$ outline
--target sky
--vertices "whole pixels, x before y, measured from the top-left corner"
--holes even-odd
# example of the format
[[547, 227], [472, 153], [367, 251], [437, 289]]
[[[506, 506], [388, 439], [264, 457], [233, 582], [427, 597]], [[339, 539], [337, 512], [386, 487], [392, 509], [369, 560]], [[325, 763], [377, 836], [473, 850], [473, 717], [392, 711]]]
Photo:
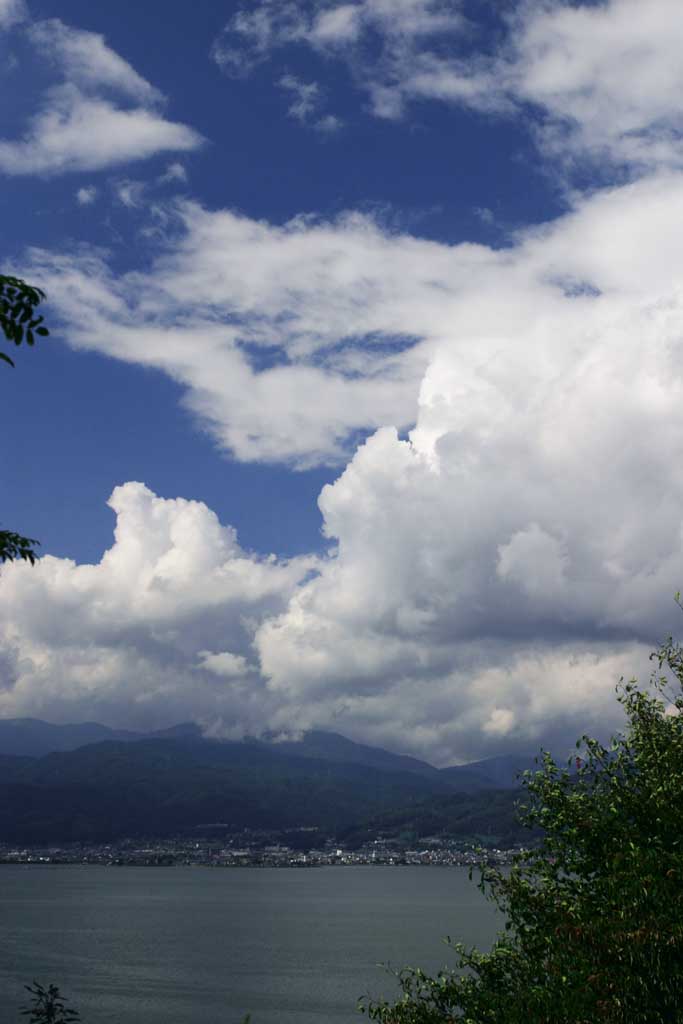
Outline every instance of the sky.
[[605, 735], [622, 721], [614, 692], [620, 677], [648, 679], [651, 651], [681, 624], [674, 594], [683, 587], [683, 248], [679, 242], [683, 203], [683, 25], [678, 0], [563, 2], [556, 0], [245, 0], [93, 5], [82, 0], [0, 0], [0, 269], [43, 287], [50, 337], [14, 353], [17, 368], [1, 367], [0, 523], [41, 541], [38, 564], [8, 563], [0, 571], [0, 715], [150, 729], [194, 719], [213, 737], [292, 736], [316, 727], [446, 765], [502, 753], [564, 748], [584, 731]]

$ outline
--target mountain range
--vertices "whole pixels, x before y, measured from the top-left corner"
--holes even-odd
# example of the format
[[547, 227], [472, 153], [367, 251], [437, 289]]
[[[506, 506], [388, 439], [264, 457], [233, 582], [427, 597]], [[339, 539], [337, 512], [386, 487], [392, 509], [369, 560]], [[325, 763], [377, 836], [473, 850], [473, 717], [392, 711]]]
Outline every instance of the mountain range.
[[361, 836], [374, 828], [415, 831], [449, 830], [461, 833], [475, 822], [478, 831], [510, 834], [513, 829], [517, 771], [531, 766], [532, 759], [504, 757], [439, 770], [424, 761], [354, 742], [334, 732], [309, 731], [296, 741], [278, 742], [263, 740], [224, 741], [204, 738], [199, 727], [190, 722], [154, 734], [115, 730], [96, 723], [54, 725], [33, 719], [0, 720], [0, 842], [107, 841], [128, 836], [167, 836], [210, 828], [233, 833], [242, 829], [296, 830], [316, 828], [329, 835]]

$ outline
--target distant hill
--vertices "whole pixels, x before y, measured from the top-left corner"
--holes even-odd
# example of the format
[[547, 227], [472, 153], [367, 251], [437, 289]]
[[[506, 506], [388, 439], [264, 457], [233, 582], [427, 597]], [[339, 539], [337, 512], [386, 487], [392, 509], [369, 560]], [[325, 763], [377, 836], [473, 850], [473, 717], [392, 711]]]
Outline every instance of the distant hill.
[[[337, 733], [312, 729], [295, 741], [248, 739], [237, 745], [266, 750], [289, 756], [333, 762], [339, 764], [354, 764], [389, 772], [403, 772], [445, 782], [450, 788], [468, 792], [491, 788], [516, 788], [518, 771], [533, 766], [533, 757], [529, 755], [496, 757], [486, 760], [440, 770], [417, 758], [354, 742]], [[221, 743], [217, 740], [204, 740], [200, 726], [191, 722], [148, 733], [113, 729], [97, 723], [56, 725], [29, 718], [0, 720], [0, 755], [41, 757], [49, 753], [71, 751], [87, 745], [109, 741], [128, 742], [157, 739]]]
[[449, 792], [448, 782], [437, 777], [429, 780], [415, 773], [380, 770], [363, 765], [289, 755], [265, 744], [223, 743], [209, 741], [146, 739], [132, 743], [106, 742], [36, 758], [1, 757], [0, 808], [0, 841], [34, 842], [76, 840], [104, 841], [125, 836], [186, 834], [206, 823], [224, 823], [228, 829], [279, 829], [316, 826], [333, 831], [390, 808], [415, 806], [433, 795]]
[[312, 730], [303, 734], [299, 741], [280, 741], [269, 745], [281, 752], [293, 756], [320, 759], [337, 763], [355, 764], [376, 768], [380, 770], [406, 772], [433, 779], [440, 778], [440, 772], [427, 762], [405, 755], [398, 755], [382, 749], [361, 744], [352, 741], [337, 733], [319, 730]]
[[536, 767], [533, 755], [503, 755], [485, 760], [442, 769], [440, 774], [461, 791], [472, 791], [484, 789], [515, 789], [519, 787], [518, 775], [526, 769], [532, 770]]
[[225, 826], [225, 832], [246, 829], [282, 830], [315, 827], [329, 834], [361, 837], [368, 829], [387, 828], [419, 834], [445, 830], [456, 834], [509, 835], [514, 826], [515, 775], [520, 759], [500, 757], [470, 765], [439, 770], [423, 761], [354, 742], [334, 733], [313, 730], [296, 742], [222, 741], [203, 738], [199, 727], [189, 722], [154, 734], [118, 732], [96, 723], [57, 726], [31, 719], [0, 721], [0, 841], [26, 843], [77, 841], [107, 841], [128, 836], [165, 836], [191, 833], [207, 824]]
[[417, 805], [395, 808], [351, 825], [337, 833], [338, 842], [351, 847], [358, 847], [378, 834], [398, 837], [409, 843], [419, 844], [425, 838], [443, 834], [487, 845], [506, 847], [528, 842], [532, 834], [518, 824], [516, 808], [519, 792], [511, 789], [488, 790], [466, 793], [461, 792], [432, 797]]
[[115, 729], [93, 722], [58, 725], [31, 718], [0, 719], [0, 755], [40, 757], [50, 753], [74, 750], [87, 745], [108, 741], [133, 742], [151, 738], [172, 739], [202, 739], [202, 729], [195, 723], [182, 723], [166, 729], [149, 732]]
[[128, 741], [139, 738], [141, 734], [125, 730], [114, 730], [98, 723], [90, 722], [75, 724], [57, 725], [31, 718], [0, 719], [0, 754], [19, 756], [41, 757], [46, 754], [58, 751], [69, 751], [89, 744], [112, 740]]

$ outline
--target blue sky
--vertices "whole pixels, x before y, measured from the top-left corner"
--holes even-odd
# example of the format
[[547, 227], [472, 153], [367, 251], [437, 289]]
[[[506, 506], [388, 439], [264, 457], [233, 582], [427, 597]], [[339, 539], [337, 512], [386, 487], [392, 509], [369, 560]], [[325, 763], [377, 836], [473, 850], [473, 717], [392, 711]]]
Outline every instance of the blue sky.
[[658, 636], [676, 626], [671, 597], [681, 585], [679, 337], [677, 213], [683, 206], [679, 47], [682, 30], [673, 0], [568, 3], [527, 0], [495, 6], [457, 0], [266, 0], [185, 7], [150, 2], [140, 10], [111, 5], [0, 0], [0, 161], [4, 267], [44, 286], [51, 337], [3, 372], [2, 524], [41, 539], [41, 565], [3, 568], [0, 598], [7, 608], [0, 671], [0, 714], [154, 727], [193, 717], [218, 736], [323, 727], [445, 762], [565, 740], [581, 729], [613, 726], [613, 683], [642, 669]]

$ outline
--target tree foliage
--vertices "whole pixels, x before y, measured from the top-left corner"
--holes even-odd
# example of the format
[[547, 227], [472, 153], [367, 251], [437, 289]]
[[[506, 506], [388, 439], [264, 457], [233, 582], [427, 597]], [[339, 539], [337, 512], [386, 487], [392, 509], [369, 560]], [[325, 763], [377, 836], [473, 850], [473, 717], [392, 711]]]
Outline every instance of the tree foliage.
[[[29, 347], [34, 345], [36, 336], [48, 336], [49, 332], [44, 325], [44, 318], [36, 312], [37, 307], [46, 296], [40, 288], [28, 284], [21, 279], [12, 276], [0, 275], [0, 327], [7, 341], [17, 346], [21, 345], [24, 340]], [[5, 353], [0, 351], [0, 359], [13, 367], [15, 362]]]
[[21, 1009], [21, 1015], [28, 1018], [29, 1024], [75, 1024], [81, 1019], [78, 1011], [68, 1006], [65, 998], [61, 994], [59, 988], [52, 983], [46, 988], [35, 980], [32, 985], [24, 986], [31, 996], [30, 1005]]
[[[34, 345], [36, 337], [48, 337], [49, 331], [44, 325], [44, 318], [36, 312], [37, 308], [45, 296], [42, 290], [16, 277], [4, 275], [0, 275], [0, 329], [6, 340], [17, 347], [24, 342], [30, 346]], [[17, 559], [21, 559], [34, 563], [36, 558], [35, 547], [40, 542], [12, 531], [0, 530], [0, 563]], [[0, 360], [14, 368], [13, 359], [4, 352], [0, 350]]]
[[507, 928], [487, 954], [455, 944], [456, 968], [433, 977], [409, 968], [399, 974], [403, 997], [396, 1003], [371, 1003], [365, 1007], [371, 1019], [383, 1024], [660, 1024], [683, 1020], [683, 650], [669, 638], [652, 657], [658, 662], [650, 693], [642, 691], [634, 681], [619, 686], [617, 695], [626, 715], [626, 729], [606, 746], [585, 735], [577, 743], [577, 754], [563, 769], [545, 752], [538, 771], [524, 773], [525, 801], [519, 810], [525, 825], [544, 829], [540, 845], [519, 854], [510, 872], [483, 868], [480, 887], [505, 915]]

